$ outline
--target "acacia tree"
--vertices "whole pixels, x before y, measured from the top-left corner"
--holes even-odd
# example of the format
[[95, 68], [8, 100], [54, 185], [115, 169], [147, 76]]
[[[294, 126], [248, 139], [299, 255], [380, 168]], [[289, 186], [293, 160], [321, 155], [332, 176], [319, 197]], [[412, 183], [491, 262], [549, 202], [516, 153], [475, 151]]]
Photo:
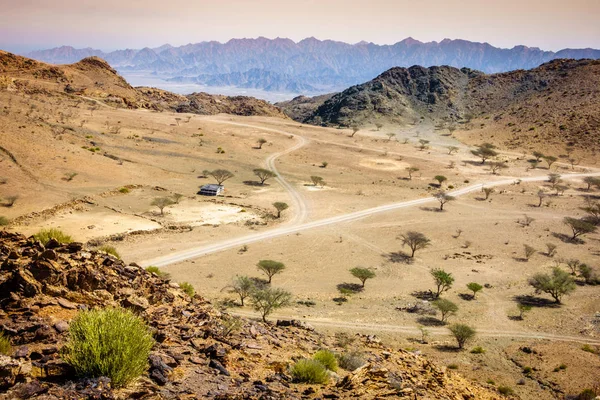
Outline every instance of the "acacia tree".
[[260, 260], [257, 264], [258, 269], [267, 275], [268, 279], [268, 283], [270, 284], [273, 276], [280, 273], [285, 269], [285, 265], [283, 263], [271, 260]]
[[277, 211], [277, 216], [275, 217], [280, 218], [281, 216], [281, 212], [285, 210], [289, 207], [287, 203], [283, 202], [274, 202], [273, 205]]
[[548, 175], [548, 181], [551, 185], [552, 189], [555, 189], [557, 185], [558, 185], [564, 181], [561, 179], [561, 175], [554, 173]]
[[538, 164], [544, 156], [544, 154], [538, 151], [535, 151], [532, 153], [535, 158], [535, 160]]
[[316, 176], [312, 176], [310, 177], [312, 184], [313, 182], [313, 186], [321, 186], [321, 187], [325, 186], [325, 183], [322, 177]]
[[415, 172], [419, 171], [419, 168], [415, 167], [406, 167], [406, 171], [408, 172], [408, 180], [412, 180], [412, 174]]
[[436, 292], [434, 295], [435, 298], [439, 298], [439, 297], [443, 292], [447, 291], [451, 288], [454, 281], [454, 278], [451, 273], [449, 273], [441, 269], [437, 268], [430, 271], [431, 276], [433, 277], [436, 288]]
[[402, 242], [402, 246], [407, 246], [411, 249], [411, 253], [410, 257], [413, 258], [416, 251], [427, 247], [431, 245], [431, 240], [427, 238], [424, 234], [414, 231], [409, 231], [404, 234], [400, 234], [399, 238]]
[[495, 192], [494, 188], [486, 187], [485, 187], [481, 189], [484, 192], [485, 196], [485, 200], [488, 200], [490, 195]]
[[583, 178], [583, 182], [587, 184], [587, 186], [586, 191], [590, 191], [592, 186], [597, 186], [595, 187], [600, 188], [600, 178], [591, 176], [589, 176]]
[[550, 169], [553, 164], [557, 161], [557, 158], [553, 156], [544, 156], [543, 158], [546, 162], [548, 166], [548, 169]]
[[485, 164], [485, 161], [492, 157], [495, 157], [498, 153], [494, 150], [495, 146], [489, 143], [485, 143], [481, 145], [475, 150], [472, 150], [471, 153], [476, 156], [481, 158], [482, 161], [481, 164]]
[[227, 170], [222, 169], [218, 169], [213, 171], [208, 172], [208, 175], [212, 177], [216, 180], [219, 185], [222, 185], [223, 182], [233, 177], [235, 175], [234, 174]]
[[466, 343], [470, 341], [475, 337], [476, 333], [475, 329], [474, 329], [469, 326], [465, 324], [457, 324], [452, 325], [448, 328], [456, 340], [457, 341], [457, 345], [459, 349], [463, 349]]
[[458, 306], [450, 300], [444, 299], [437, 299], [431, 303], [433, 307], [437, 308], [441, 312], [441, 317], [440, 321], [445, 324], [446, 318], [454, 314], [458, 311]]
[[351, 127], [352, 131], [352, 135], [351, 133], [350, 137], [353, 137], [360, 129], [357, 125], [354, 125]]
[[427, 145], [431, 142], [429, 140], [421, 139], [419, 139], [419, 148], [421, 151], [426, 149], [429, 146]]
[[381, 131], [380, 130], [383, 126], [384, 125], [380, 122], [376, 122], [375, 125], [377, 129], [377, 131]]
[[544, 292], [552, 296], [556, 303], [560, 304], [563, 296], [569, 294], [575, 290], [576, 286], [574, 278], [568, 273], [557, 267], [553, 268], [552, 274], [542, 273], [535, 274], [532, 278], [529, 279], [529, 284], [535, 289], [536, 293]]
[[448, 150], [448, 154], [451, 155], [454, 153], [458, 152], [459, 148], [460, 147], [454, 146], [449, 146], [447, 148]]
[[541, 190], [540, 189], [537, 193], [537, 197], [539, 198], [539, 202], [537, 206], [537, 207], [541, 207], [543, 202], [543, 199], [548, 195], [545, 191]]
[[524, 250], [525, 260], [529, 260], [534, 253], [535, 255], [536, 249], [531, 246], [524, 244]]
[[364, 288], [366, 280], [374, 278], [376, 276], [375, 272], [370, 269], [366, 268], [356, 267], [349, 270], [352, 275], [360, 280], [362, 284], [363, 289]]
[[585, 234], [594, 232], [597, 230], [596, 226], [589, 222], [584, 219], [580, 219], [569, 217], [565, 217], [563, 220], [564, 224], [568, 225], [571, 229], [573, 234], [570, 240], [574, 241], [578, 237]]
[[443, 211], [443, 208], [445, 204], [451, 201], [455, 200], [455, 197], [450, 195], [445, 192], [442, 191], [435, 194], [434, 196], [438, 201], [440, 204], [440, 211]]
[[234, 279], [231, 285], [226, 287], [230, 292], [238, 295], [240, 299], [241, 306], [244, 306], [244, 302], [246, 298], [250, 297], [253, 292], [256, 288], [254, 281], [250, 278], [246, 276], [239, 276]]
[[434, 180], [438, 181], [438, 184], [441, 189], [442, 184], [448, 179], [445, 176], [441, 175], [436, 175], [434, 178]]
[[254, 309], [260, 312], [264, 322], [267, 322], [266, 317], [276, 310], [290, 304], [291, 298], [291, 293], [282, 289], [276, 288], [266, 288], [252, 292], [251, 297]]
[[262, 185], [264, 185], [265, 181], [271, 178], [273, 178], [277, 176], [277, 174], [276, 174], [270, 170], [261, 168], [260, 168], [252, 170], [254, 171], [252, 172], [259, 178], [261, 186]]
[[489, 163], [490, 169], [492, 173], [492, 174], [496, 175], [497, 174], [499, 170], [508, 168], [508, 167], [504, 162], [500, 161], [493, 161]]
[[171, 198], [165, 197], [158, 197], [160, 198], [155, 198], [151, 203], [152, 206], [155, 206], [159, 208], [162, 217], [163, 215], [164, 217], [164, 208], [171, 205], [175, 204], [175, 203]]
[[257, 141], [257, 149], [262, 149], [262, 147], [266, 142], [267, 144], [267, 140], [263, 138], [259, 138]]
[[481, 291], [483, 288], [483, 286], [475, 282], [471, 282], [466, 285], [469, 290], [473, 292], [473, 299], [475, 299], [477, 292]]

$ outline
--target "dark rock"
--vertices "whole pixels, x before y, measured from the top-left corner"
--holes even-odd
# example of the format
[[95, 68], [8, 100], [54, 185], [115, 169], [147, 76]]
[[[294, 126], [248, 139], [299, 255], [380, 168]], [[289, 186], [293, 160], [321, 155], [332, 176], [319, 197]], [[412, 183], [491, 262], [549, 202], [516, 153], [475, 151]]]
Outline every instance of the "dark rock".
[[209, 367], [210, 367], [217, 370], [222, 374], [228, 376], [230, 376], [230, 374], [227, 370], [220, 362], [215, 359], [211, 359], [209, 363]]
[[56, 260], [58, 259], [58, 255], [57, 254], [54, 250], [48, 249], [49, 250], [45, 250], [40, 256], [40, 258], [48, 260]]
[[16, 350], [14, 354], [14, 358], [24, 358], [28, 356], [29, 354], [29, 348], [26, 346], [21, 346]]
[[22, 399], [28, 399], [33, 397], [47, 392], [48, 388], [44, 386], [37, 380], [33, 380], [32, 382], [26, 383], [19, 385], [16, 391], [17, 395]]
[[52, 249], [56, 248], [61, 247], [61, 243], [56, 240], [56, 239], [53, 238], [49, 240], [45, 246], [46, 249]]
[[53, 328], [48, 325], [41, 325], [35, 332], [35, 340], [43, 341], [47, 340], [51, 340], [55, 338], [55, 332]]
[[69, 328], [69, 324], [65, 321], [59, 321], [55, 323], [54, 328], [60, 333], [66, 332]]
[[75, 253], [81, 251], [83, 248], [84, 247], [82, 243], [77, 242], [73, 242], [67, 245], [67, 247], [70, 253]]
[[159, 369], [153, 369], [150, 374], [150, 377], [157, 383], [162, 386], [164, 386], [167, 382], [168, 384], [168, 380]]

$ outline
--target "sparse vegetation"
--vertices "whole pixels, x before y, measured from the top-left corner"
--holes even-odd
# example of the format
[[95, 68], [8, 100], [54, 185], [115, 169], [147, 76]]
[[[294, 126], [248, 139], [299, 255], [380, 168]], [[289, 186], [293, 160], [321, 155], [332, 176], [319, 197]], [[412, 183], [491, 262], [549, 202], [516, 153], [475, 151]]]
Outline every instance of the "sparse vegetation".
[[262, 185], [264, 185], [265, 181], [272, 178], [276, 177], [278, 175], [273, 172], [267, 169], [260, 168], [252, 170], [254, 171], [252, 172], [259, 178], [261, 186]]
[[229, 291], [238, 295], [240, 299], [241, 306], [245, 306], [244, 302], [246, 298], [250, 297], [253, 291], [256, 290], [256, 285], [252, 279], [246, 276], [238, 276], [233, 280], [232, 284], [226, 287]]
[[535, 254], [536, 250], [536, 249], [531, 246], [524, 244], [524, 258], [527, 262], [530, 259], [533, 254]]
[[529, 281], [529, 284], [535, 289], [537, 293], [543, 292], [544, 293], [550, 294], [557, 304], [560, 304], [563, 296], [572, 293], [576, 288], [575, 281], [571, 275], [557, 267], [552, 269], [552, 274], [542, 273], [535, 274]]
[[442, 293], [449, 290], [451, 288], [454, 281], [452, 274], [438, 268], [439, 269], [431, 269], [430, 273], [434, 280], [436, 287], [436, 293], [434, 293], [434, 298], [439, 298]]
[[114, 246], [107, 245], [103, 245], [99, 247], [98, 250], [114, 256], [115, 257], [119, 259], [121, 258], [118, 252]]
[[410, 257], [414, 259], [415, 252], [418, 250], [423, 249], [431, 245], [431, 240], [429, 239], [423, 234], [419, 232], [411, 231], [406, 232], [406, 233], [399, 236], [399, 240], [400, 238], [403, 246], [407, 246], [411, 249], [411, 253]]
[[9, 219], [3, 216], [0, 216], [0, 226], [3, 227], [9, 225], [10, 221]]
[[566, 217], [563, 219], [563, 223], [571, 228], [572, 234], [571, 240], [573, 241], [582, 235], [594, 232], [597, 230], [596, 226], [584, 219], [579, 219], [570, 217]]
[[111, 308], [102, 310], [81, 311], [72, 321], [69, 328], [69, 338], [61, 352], [63, 360], [71, 366], [79, 376], [99, 377], [106, 376], [110, 378], [112, 386], [119, 387], [127, 385], [147, 370], [148, 359], [149, 353], [154, 343], [151, 332], [143, 321], [128, 310]]
[[338, 363], [340, 367], [348, 371], [353, 371], [363, 366], [366, 362], [363, 354], [359, 352], [355, 351], [348, 352], [344, 352], [338, 356]]
[[320, 384], [324, 384], [329, 381], [329, 377], [326, 367], [318, 361], [309, 359], [300, 359], [290, 368], [290, 374], [294, 382], [303, 383]]
[[195, 293], [195, 289], [194, 288], [190, 283], [186, 282], [180, 282], [179, 285], [180, 289], [189, 296], [192, 297], [194, 297]]
[[445, 323], [448, 317], [454, 314], [458, 311], [458, 306], [454, 303], [449, 300], [445, 299], [437, 299], [430, 304], [434, 307], [440, 311], [441, 315], [440, 322]]
[[291, 300], [291, 293], [288, 292], [282, 289], [268, 287], [260, 290], [253, 291], [251, 296], [254, 309], [260, 312], [264, 322], [267, 322], [266, 317], [270, 315], [275, 310], [289, 305]]
[[12, 348], [9, 337], [7, 337], [4, 333], [0, 331], [0, 354], [3, 355], [10, 356], [12, 352]]
[[476, 294], [483, 289], [483, 286], [475, 282], [471, 282], [466, 285], [469, 290], [473, 292], [473, 299], [477, 298], [476, 297]]
[[435, 194], [434, 196], [438, 201], [440, 204], [440, 211], [443, 211], [444, 208], [443, 208], [445, 204], [451, 201], [455, 200], [455, 197], [450, 195], [445, 192], [442, 191]]
[[361, 281], [362, 285], [363, 289], [364, 288], [366, 280], [374, 278], [376, 276], [375, 272], [370, 269], [366, 268], [356, 267], [350, 270], [350, 273], [355, 277]]
[[167, 197], [160, 197], [153, 199], [153, 200], [150, 205], [155, 206], [159, 208], [161, 217], [162, 216], [164, 216], [164, 209], [169, 206], [174, 205], [175, 203], [171, 198]]
[[495, 146], [491, 144], [487, 143], [484, 143], [475, 150], [472, 150], [471, 153], [476, 156], [482, 159], [481, 164], [485, 164], [485, 161], [492, 157], [496, 157], [498, 153], [494, 150]]
[[326, 369], [335, 372], [338, 370], [338, 363], [336, 357], [334, 353], [328, 350], [318, 350], [313, 356], [313, 360], [320, 362]]
[[276, 218], [278, 218], [279, 219], [281, 217], [281, 213], [289, 207], [287, 203], [281, 202], [276, 202], [272, 204], [275, 208], [277, 212]]
[[209, 171], [206, 175], [213, 177], [217, 183], [218, 185], [222, 185], [225, 181], [233, 177], [235, 175], [234, 174], [227, 170], [221, 169], [216, 169], [218, 170]]
[[267, 143], [267, 140], [263, 138], [259, 138], [257, 141], [257, 149], [262, 149], [262, 146]]
[[321, 187], [325, 186], [325, 183], [322, 177], [316, 176], [311, 176], [310, 178], [313, 185], [314, 186], [321, 186]]
[[149, 266], [145, 268], [146, 271], [150, 273], [154, 273], [155, 274], [161, 278], [166, 279], [170, 279], [170, 274], [165, 272], [164, 272], [159, 268], [155, 266]]
[[419, 168], [415, 167], [407, 167], [406, 170], [408, 173], [408, 180], [412, 180], [412, 174], [419, 171]]
[[62, 244], [67, 244], [73, 242], [72, 237], [55, 228], [50, 228], [48, 229], [43, 229], [39, 231], [33, 235], [34, 239], [40, 241], [45, 246], [49, 241], [53, 239]]

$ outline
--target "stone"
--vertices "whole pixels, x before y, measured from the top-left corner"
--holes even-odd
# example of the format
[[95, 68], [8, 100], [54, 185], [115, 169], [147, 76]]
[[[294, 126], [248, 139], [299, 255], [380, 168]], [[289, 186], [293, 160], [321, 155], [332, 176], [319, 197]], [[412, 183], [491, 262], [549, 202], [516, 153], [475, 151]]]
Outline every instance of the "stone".
[[49, 249], [40, 254], [40, 258], [48, 260], [57, 260], [58, 258], [58, 254], [53, 250]]
[[230, 376], [230, 374], [227, 370], [220, 362], [215, 359], [211, 359], [209, 363], [209, 367], [210, 367], [217, 370], [222, 374], [228, 376]]
[[29, 349], [28, 346], [20, 346], [14, 353], [14, 358], [24, 358], [28, 357], [29, 353]]
[[77, 305], [63, 298], [58, 298], [57, 300], [59, 305], [64, 308], [66, 309], [70, 309], [72, 310], [77, 309]]
[[24, 378], [22, 368], [23, 363], [17, 360], [7, 356], [0, 354], [0, 390], [9, 388], [15, 385], [17, 381]]

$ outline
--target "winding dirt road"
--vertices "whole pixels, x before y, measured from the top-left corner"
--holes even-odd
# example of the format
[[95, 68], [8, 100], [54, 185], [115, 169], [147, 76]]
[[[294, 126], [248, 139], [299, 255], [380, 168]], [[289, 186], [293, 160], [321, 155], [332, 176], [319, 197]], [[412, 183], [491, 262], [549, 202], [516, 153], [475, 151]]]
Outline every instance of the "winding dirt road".
[[[145, 267], [151, 265], [161, 267], [200, 257], [209, 254], [265, 240], [296, 233], [302, 231], [361, 219], [372, 215], [425, 204], [435, 202], [435, 197], [426, 197], [413, 200], [389, 204], [337, 216], [300, 224], [275, 228], [264, 232], [256, 233], [212, 244], [162, 256], [158, 258], [142, 261], [137, 263]], [[450, 192], [451, 196], [457, 197], [480, 190], [483, 186], [488, 187], [511, 185], [517, 181], [526, 182], [546, 181], [548, 176], [535, 176], [537, 177], [514, 178], [475, 184]], [[590, 173], [565, 174], [561, 177], [566, 180], [580, 178], [587, 176], [600, 176], [600, 172]]]

